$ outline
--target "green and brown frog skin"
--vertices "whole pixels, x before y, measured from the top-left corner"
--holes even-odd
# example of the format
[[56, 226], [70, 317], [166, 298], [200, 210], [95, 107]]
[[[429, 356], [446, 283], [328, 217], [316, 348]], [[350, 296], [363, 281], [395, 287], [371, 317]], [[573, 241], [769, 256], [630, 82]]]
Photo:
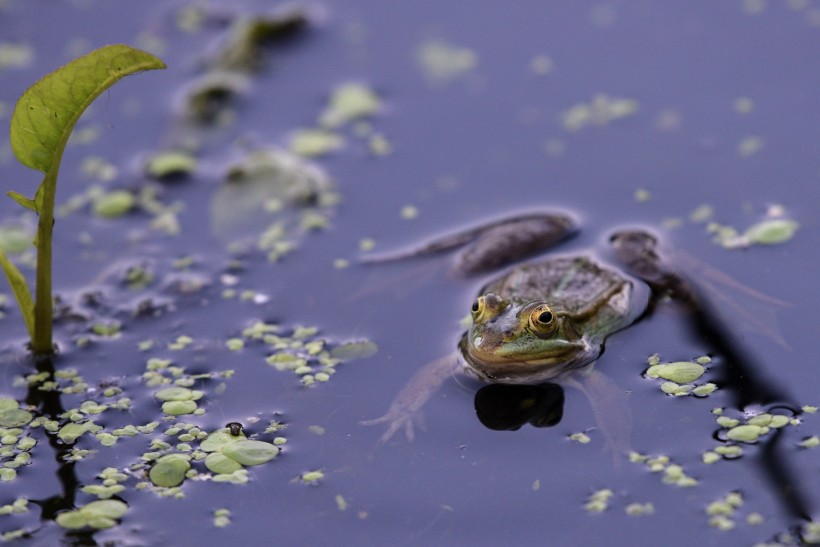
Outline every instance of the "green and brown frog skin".
[[[700, 321], [705, 314], [701, 299], [675, 271], [664, 263], [657, 251], [658, 239], [646, 230], [625, 229], [614, 233], [610, 238], [616, 259], [639, 278], [633, 277], [585, 253], [564, 255], [515, 266], [484, 286], [471, 306], [472, 324], [458, 342], [458, 352], [434, 361], [418, 371], [396, 398], [385, 416], [362, 423], [369, 425], [387, 423], [387, 429], [380, 441], [386, 442], [403, 427], [409, 440], [413, 438], [413, 421], [424, 404], [460, 362], [464, 371], [486, 382], [532, 384], [552, 381], [580, 389], [590, 401], [601, 429], [612, 447], [618, 452], [627, 450], [630, 420], [624, 392], [591, 367], [602, 351], [608, 336], [631, 325], [653, 306], [657, 296], [672, 297], [693, 310]], [[454, 234], [427, 244], [417, 250], [376, 259], [385, 260], [438, 252], [469, 244], [456, 259], [456, 272], [465, 275], [508, 264], [518, 258], [505, 242], [512, 240], [518, 255], [534, 254], [576, 232], [575, 223], [564, 213], [542, 213], [507, 219]]]

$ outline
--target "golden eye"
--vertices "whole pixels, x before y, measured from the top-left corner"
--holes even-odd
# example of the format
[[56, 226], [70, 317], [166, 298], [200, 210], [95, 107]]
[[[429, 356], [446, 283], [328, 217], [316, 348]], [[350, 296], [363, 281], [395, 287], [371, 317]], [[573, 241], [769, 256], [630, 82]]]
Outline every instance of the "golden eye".
[[494, 293], [490, 292], [480, 296], [474, 301], [471, 308], [472, 318], [474, 323], [483, 322], [490, 320], [499, 314], [506, 308], [507, 304], [501, 297]]
[[485, 309], [486, 305], [486, 300], [484, 296], [479, 296], [473, 303], [471, 309], [473, 320], [476, 321], [481, 317]]
[[542, 304], [535, 307], [530, 314], [529, 321], [530, 328], [539, 333], [550, 333], [556, 326], [555, 315], [548, 305]]

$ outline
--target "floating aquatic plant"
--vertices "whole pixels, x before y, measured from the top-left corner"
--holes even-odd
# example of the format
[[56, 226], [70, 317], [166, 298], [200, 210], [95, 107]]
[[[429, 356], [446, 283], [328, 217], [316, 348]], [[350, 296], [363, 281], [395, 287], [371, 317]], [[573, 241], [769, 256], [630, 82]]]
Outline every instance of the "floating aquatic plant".
[[[64, 149], [76, 123], [87, 107], [104, 91], [125, 76], [147, 70], [165, 68], [165, 64], [159, 59], [145, 52], [123, 45], [110, 45], [96, 50], [61, 67], [44, 77], [26, 90], [17, 103], [11, 119], [10, 136], [13, 152], [21, 164], [44, 173], [44, 178], [31, 199], [17, 192], [8, 192], [9, 196], [20, 205], [35, 212], [39, 217], [35, 246], [37, 250], [36, 293], [33, 300], [26, 281], [17, 267], [0, 250], [0, 263], [6, 275], [22, 314], [30, 337], [32, 351], [36, 354], [49, 354], [53, 352], [52, 333], [53, 301], [52, 292], [52, 238], [57, 177]], [[107, 204], [104, 212], [110, 212]]]

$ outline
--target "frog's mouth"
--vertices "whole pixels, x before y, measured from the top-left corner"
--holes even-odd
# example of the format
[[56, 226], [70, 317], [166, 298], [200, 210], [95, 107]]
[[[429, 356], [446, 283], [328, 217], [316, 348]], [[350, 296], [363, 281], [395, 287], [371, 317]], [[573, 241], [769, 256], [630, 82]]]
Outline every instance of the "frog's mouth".
[[459, 341], [459, 349], [466, 366], [482, 379], [490, 382], [535, 383], [551, 379], [565, 372], [582, 366], [594, 360], [597, 356], [591, 345], [584, 339], [573, 341], [558, 341], [543, 352], [528, 354], [523, 358], [519, 355], [504, 355], [497, 351], [485, 351], [478, 347], [469, 343], [467, 332]]

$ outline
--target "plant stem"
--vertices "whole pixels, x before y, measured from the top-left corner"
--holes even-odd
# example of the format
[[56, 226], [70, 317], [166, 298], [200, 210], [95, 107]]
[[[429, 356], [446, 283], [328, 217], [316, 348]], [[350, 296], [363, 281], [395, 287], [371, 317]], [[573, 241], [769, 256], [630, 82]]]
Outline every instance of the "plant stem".
[[54, 208], [56, 188], [56, 174], [59, 168], [61, 155], [59, 155], [44, 179], [42, 185], [42, 201], [40, 205], [37, 238], [36, 292], [34, 310], [34, 334], [32, 340], [32, 350], [35, 355], [48, 355], [54, 352], [52, 333], [53, 309], [52, 286], [52, 239], [54, 219]]

